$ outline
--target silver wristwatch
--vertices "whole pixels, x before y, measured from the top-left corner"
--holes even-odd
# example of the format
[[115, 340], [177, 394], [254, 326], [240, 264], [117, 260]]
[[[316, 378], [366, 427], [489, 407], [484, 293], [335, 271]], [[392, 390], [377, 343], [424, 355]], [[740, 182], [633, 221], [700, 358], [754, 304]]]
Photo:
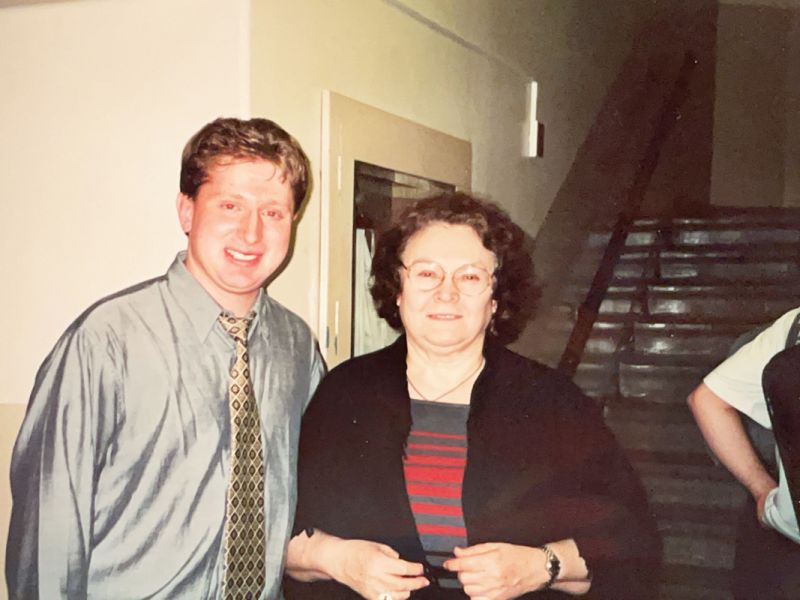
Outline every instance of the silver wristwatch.
[[549, 580], [545, 584], [542, 589], [546, 590], [550, 588], [556, 580], [561, 570], [561, 563], [559, 559], [549, 546], [545, 544], [539, 547], [544, 553], [547, 560], [546, 567], [549, 576]]

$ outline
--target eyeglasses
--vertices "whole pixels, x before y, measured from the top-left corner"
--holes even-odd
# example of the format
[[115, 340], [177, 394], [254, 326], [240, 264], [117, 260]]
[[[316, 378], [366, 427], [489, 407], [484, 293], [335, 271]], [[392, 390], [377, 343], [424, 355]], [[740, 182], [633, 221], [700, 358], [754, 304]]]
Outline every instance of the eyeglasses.
[[[482, 267], [470, 264], [466, 264], [455, 270], [452, 274], [453, 284], [459, 292], [468, 296], [477, 296], [489, 288], [493, 281], [493, 274]], [[440, 265], [434, 262], [415, 262], [408, 266], [402, 265], [406, 271], [409, 284], [419, 291], [430, 291], [440, 286], [443, 282], [447, 273]]]

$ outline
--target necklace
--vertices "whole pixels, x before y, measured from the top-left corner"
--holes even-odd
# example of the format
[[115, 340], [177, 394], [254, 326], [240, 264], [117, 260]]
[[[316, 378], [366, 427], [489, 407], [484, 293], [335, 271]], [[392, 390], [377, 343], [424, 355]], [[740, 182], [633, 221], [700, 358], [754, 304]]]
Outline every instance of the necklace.
[[445, 391], [445, 392], [434, 398], [428, 398], [423, 394], [420, 391], [407, 374], [406, 375], [407, 382], [413, 391], [422, 399], [426, 401], [435, 402], [455, 391], [468, 381], [477, 373], [481, 370], [485, 363], [485, 358], [482, 358], [482, 360], [474, 370], [469, 373], [470, 374], [453, 387]]

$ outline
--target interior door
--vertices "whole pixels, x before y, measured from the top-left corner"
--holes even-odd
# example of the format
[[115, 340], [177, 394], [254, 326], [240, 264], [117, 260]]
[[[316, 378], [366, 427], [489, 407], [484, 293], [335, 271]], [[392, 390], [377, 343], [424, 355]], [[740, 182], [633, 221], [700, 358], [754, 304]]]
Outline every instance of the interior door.
[[385, 168], [453, 185], [459, 190], [469, 190], [471, 179], [471, 147], [470, 143], [331, 92], [323, 91], [321, 188], [322, 204], [321, 226], [320, 305], [320, 324], [322, 351], [330, 368], [350, 357], [352, 352], [351, 325], [352, 306], [354, 181], [356, 160]]

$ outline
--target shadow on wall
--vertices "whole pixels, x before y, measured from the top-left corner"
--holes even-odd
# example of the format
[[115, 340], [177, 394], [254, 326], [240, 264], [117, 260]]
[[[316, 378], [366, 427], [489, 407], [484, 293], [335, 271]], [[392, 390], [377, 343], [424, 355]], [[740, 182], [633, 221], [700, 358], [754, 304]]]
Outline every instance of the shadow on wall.
[[[513, 346], [518, 352], [553, 366], [557, 364], [571, 331], [575, 314], [587, 291], [604, 249], [602, 244], [589, 245], [591, 232], [608, 232], [612, 229], [654, 132], [662, 107], [669, 96], [687, 50], [698, 59], [689, 86], [689, 96], [682, 106], [680, 118], [664, 144], [652, 182], [669, 181], [669, 186], [652, 186], [644, 202], [651, 211], [670, 210], [676, 196], [704, 206], [708, 204], [712, 151], [715, 48], [717, 3], [707, 0], [660, 14], [647, 24], [637, 37], [630, 54], [608, 92], [593, 125], [578, 152], [572, 166], [555, 198], [536, 239], [534, 261], [542, 294], [537, 314]], [[686, 160], [687, 147], [692, 159]]]
[[711, 185], [711, 202], [716, 205], [737, 206], [782, 206], [796, 204], [799, 192], [797, 188], [800, 153], [800, 68], [797, 64], [800, 60], [800, 7], [792, 9], [740, 3], [732, 4], [720, 4], [718, 20], [717, 51], [716, 101], [714, 119], [714, 152]]

